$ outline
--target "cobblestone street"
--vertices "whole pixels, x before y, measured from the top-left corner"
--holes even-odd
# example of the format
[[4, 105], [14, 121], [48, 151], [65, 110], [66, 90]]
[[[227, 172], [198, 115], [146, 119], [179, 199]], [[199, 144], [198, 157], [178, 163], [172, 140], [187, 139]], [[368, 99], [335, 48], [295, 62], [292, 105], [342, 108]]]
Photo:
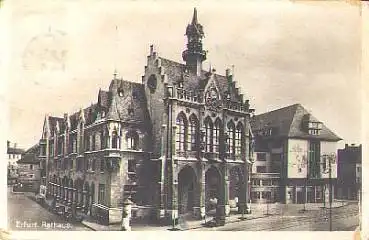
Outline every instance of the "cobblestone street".
[[9, 187], [8, 190], [8, 227], [10, 231], [32, 231], [36, 230], [55, 231], [90, 231], [90, 228], [85, 227], [81, 224], [73, 224], [69, 223], [60, 217], [48, 211], [35, 202], [28, 198], [27, 195], [31, 195], [34, 193], [13, 193]]

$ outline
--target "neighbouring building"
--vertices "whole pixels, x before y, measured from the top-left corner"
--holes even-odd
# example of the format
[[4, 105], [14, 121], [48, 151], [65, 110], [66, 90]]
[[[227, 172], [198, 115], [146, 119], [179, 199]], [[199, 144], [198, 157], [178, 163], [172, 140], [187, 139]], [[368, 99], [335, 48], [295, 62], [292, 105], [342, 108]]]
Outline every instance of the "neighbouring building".
[[41, 176], [42, 168], [40, 160], [38, 157], [39, 155], [39, 145], [37, 144], [32, 147], [24, 152], [21, 157], [21, 159], [17, 161], [19, 172], [18, 183], [22, 184], [22, 187], [23, 191], [36, 192], [38, 193], [41, 182]]
[[345, 149], [338, 149], [338, 164], [337, 187], [336, 196], [338, 199], [359, 200], [359, 196], [361, 196], [362, 170], [362, 145], [351, 145], [345, 144]]
[[162, 57], [151, 46], [141, 83], [130, 82], [114, 76], [107, 91], [99, 90], [96, 103], [77, 112], [60, 117], [46, 116], [40, 145], [40, 158], [45, 162], [47, 181], [47, 194], [57, 200], [57, 204], [72, 209], [77, 214], [90, 214], [102, 223], [108, 224], [121, 221], [122, 207], [123, 200], [128, 197], [133, 201], [133, 218], [150, 215], [156, 220], [176, 220], [179, 214], [188, 214], [200, 219], [212, 208], [211, 199], [217, 202], [217, 215], [222, 219], [231, 212], [230, 206], [238, 202], [238, 211], [247, 212], [249, 199], [249, 174], [253, 155], [250, 122], [250, 115], [253, 111], [236, 85], [231, 72], [228, 68], [223, 75], [218, 74], [215, 69], [204, 70], [201, 65], [208, 55], [202, 44], [204, 29], [198, 22], [196, 8], [191, 23], [186, 27], [187, 47], [182, 54], [184, 63], [179, 63]]
[[286, 107], [254, 116], [251, 121], [252, 129], [255, 140], [255, 162], [252, 169], [252, 191], [251, 195], [254, 202], [274, 202], [279, 201], [283, 203], [326, 202], [329, 198], [329, 186], [332, 186], [332, 195], [334, 192], [334, 187], [337, 176], [337, 165], [336, 161], [337, 149], [337, 142], [341, 140], [337, 135], [330, 130], [303, 107], [299, 103]]
[[7, 176], [8, 184], [14, 184], [16, 181], [18, 177], [18, 167], [17, 162], [21, 157], [22, 153], [24, 153], [24, 149], [17, 147], [17, 143], [12, 143], [9, 141], [7, 141], [7, 159], [8, 157], [7, 166]]
[[[257, 203], [271, 203], [280, 202], [280, 177], [281, 163], [280, 159], [276, 159], [276, 155], [271, 153], [266, 149], [255, 149], [255, 162], [252, 167], [251, 184], [251, 198], [252, 202]], [[270, 159], [272, 155], [274, 159]]]

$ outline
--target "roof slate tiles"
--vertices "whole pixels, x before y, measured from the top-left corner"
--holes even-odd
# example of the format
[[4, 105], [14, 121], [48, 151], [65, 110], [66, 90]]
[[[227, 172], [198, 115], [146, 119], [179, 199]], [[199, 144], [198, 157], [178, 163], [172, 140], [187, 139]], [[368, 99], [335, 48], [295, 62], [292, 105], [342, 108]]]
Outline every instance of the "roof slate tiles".
[[314, 121], [319, 122], [316, 118], [309, 113], [301, 104], [294, 104], [289, 106], [254, 116], [251, 121], [251, 124], [253, 131], [257, 131], [262, 130], [268, 128], [274, 128], [278, 129], [278, 136], [282, 137], [297, 138], [314, 138], [323, 140], [334, 141], [343, 140], [323, 124], [322, 125], [322, 129], [320, 135], [311, 135], [303, 130], [302, 125], [305, 116], [309, 115], [310, 120]]

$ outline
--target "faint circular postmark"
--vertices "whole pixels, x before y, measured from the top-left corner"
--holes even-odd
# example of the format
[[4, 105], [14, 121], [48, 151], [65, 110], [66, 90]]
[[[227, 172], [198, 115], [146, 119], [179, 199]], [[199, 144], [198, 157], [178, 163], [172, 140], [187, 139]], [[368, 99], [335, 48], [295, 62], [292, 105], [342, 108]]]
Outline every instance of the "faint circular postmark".
[[23, 69], [27, 71], [32, 74], [37, 74], [47, 72], [64, 72], [66, 67], [67, 51], [66, 37], [66, 33], [62, 31], [49, 29], [47, 33], [37, 35], [30, 40], [27, 45], [23, 52], [22, 58], [23, 64]]

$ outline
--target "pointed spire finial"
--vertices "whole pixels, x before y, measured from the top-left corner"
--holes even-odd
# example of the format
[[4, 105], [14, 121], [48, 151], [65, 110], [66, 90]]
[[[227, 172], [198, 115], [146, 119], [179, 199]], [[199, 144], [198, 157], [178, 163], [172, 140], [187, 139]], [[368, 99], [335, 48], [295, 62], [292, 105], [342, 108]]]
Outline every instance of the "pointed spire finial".
[[117, 69], [115, 67], [113, 75], [114, 76], [114, 80], [117, 79]]
[[198, 23], [197, 16], [197, 10], [195, 7], [194, 10], [192, 21], [192, 24], [197, 24]]

